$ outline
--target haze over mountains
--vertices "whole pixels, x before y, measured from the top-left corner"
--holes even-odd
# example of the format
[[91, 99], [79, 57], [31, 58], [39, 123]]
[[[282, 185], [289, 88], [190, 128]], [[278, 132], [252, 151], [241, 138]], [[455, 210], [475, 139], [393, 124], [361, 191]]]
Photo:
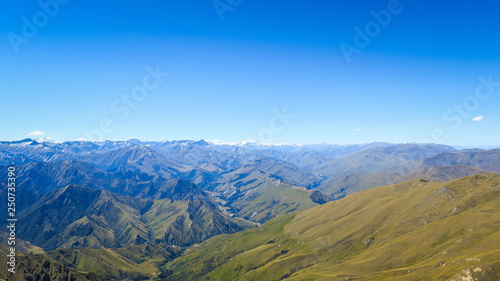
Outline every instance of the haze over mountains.
[[[13, 142], [0, 142], [0, 164], [5, 171], [10, 164], [17, 166], [17, 213], [20, 221], [18, 238], [22, 240], [24, 253], [42, 253], [42, 257], [25, 256], [31, 276], [50, 276], [53, 265], [63, 272], [84, 278], [77, 271], [93, 272], [109, 278], [139, 280], [155, 278], [159, 280], [177, 280], [178, 273], [188, 280], [234, 280], [238, 278], [257, 280], [268, 273], [266, 267], [273, 268], [275, 261], [287, 258], [294, 240], [282, 233], [282, 227], [295, 217], [313, 210], [336, 217], [334, 225], [347, 218], [339, 214], [359, 203], [344, 203], [340, 209], [336, 200], [346, 197], [342, 202], [355, 202], [351, 194], [378, 186], [393, 184], [443, 186], [442, 182], [485, 173], [489, 181], [497, 181], [496, 173], [500, 173], [500, 150], [458, 149], [449, 146], [432, 144], [402, 144], [374, 143], [358, 145], [267, 145], [255, 143], [223, 144], [204, 141], [143, 141], [67, 142], [59, 143], [26, 139]], [[237, 251], [262, 251], [251, 247], [261, 247], [278, 250], [279, 254], [263, 251], [260, 264], [246, 264], [234, 269], [232, 253], [222, 260], [203, 261], [204, 268], [197, 268], [199, 256], [195, 244], [209, 251], [226, 247], [221, 244], [212, 249], [210, 245], [223, 238], [208, 239], [215, 236], [230, 239], [248, 239], [249, 244]], [[292, 264], [272, 271], [276, 278], [292, 278], [294, 274], [312, 266]], [[363, 249], [349, 242], [336, 259], [342, 259]], [[374, 205], [380, 196], [370, 189], [363, 198], [367, 205]], [[6, 180], [0, 182], [0, 195], [6, 203]], [[89, 266], [89, 260], [106, 260], [101, 266]], [[275, 243], [281, 238], [287, 249], [277, 249]], [[2, 203], [0, 212], [6, 213], [7, 206]], [[46, 271], [36, 269], [48, 262]], [[415, 197], [414, 189], [404, 196]], [[390, 198], [390, 191], [380, 198]], [[375, 207], [367, 211], [380, 212]], [[179, 255], [194, 252], [178, 259]], [[325, 209], [319, 205], [332, 206]], [[427, 179], [436, 182], [427, 184]], [[346, 236], [342, 241], [352, 239]]]
[[[253, 171], [258, 171], [275, 179], [292, 185], [313, 189], [319, 187], [332, 195], [336, 191], [329, 191], [329, 182], [356, 172], [367, 173], [371, 175], [387, 172], [409, 173], [426, 167], [437, 166], [464, 165], [491, 171], [498, 171], [498, 150], [457, 150], [449, 146], [429, 144], [400, 144], [374, 143], [362, 145], [265, 145], [248, 142], [233, 145], [212, 143], [204, 141], [166, 141], [152, 142], [135, 140], [123, 141], [109, 141], [97, 143], [87, 142], [65, 142], [61, 143], [43, 142], [28, 139], [16, 142], [0, 142], [0, 164], [4, 165], [13, 164], [20, 165], [22, 169], [38, 170], [43, 167], [32, 167], [28, 165], [39, 162], [55, 165], [66, 165], [65, 169], [76, 166], [76, 172], [83, 170], [78, 178], [91, 177], [143, 181], [159, 181], [177, 178], [189, 180], [206, 190], [216, 190], [222, 185], [236, 178], [230, 175], [240, 175], [238, 181], [244, 178]], [[89, 183], [97, 179], [88, 179]], [[121, 183], [112, 183], [116, 186]]]
[[[362, 145], [265, 145], [249, 142], [233, 145], [212, 143], [204, 141], [169, 141], [153, 142], [134, 140], [125, 141], [87, 142], [42, 142], [28, 139], [20, 141], [0, 143], [0, 161], [1, 165], [18, 164], [20, 186], [21, 206], [28, 206], [50, 191], [73, 184], [90, 188], [106, 190], [122, 195], [145, 199], [200, 200], [215, 204], [228, 215], [237, 215], [260, 223], [285, 212], [298, 210], [315, 205], [308, 197], [313, 189], [321, 192], [331, 199], [338, 199], [357, 191], [376, 186], [395, 183], [422, 177], [442, 181], [485, 172], [500, 172], [500, 150], [457, 150], [449, 146], [429, 144], [400, 144], [374, 143]], [[292, 206], [283, 198], [293, 198], [296, 206]], [[280, 211], [273, 207], [281, 204]]]

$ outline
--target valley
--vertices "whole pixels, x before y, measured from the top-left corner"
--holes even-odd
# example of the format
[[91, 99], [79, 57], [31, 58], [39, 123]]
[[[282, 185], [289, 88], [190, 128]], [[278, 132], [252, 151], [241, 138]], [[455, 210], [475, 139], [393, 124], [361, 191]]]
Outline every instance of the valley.
[[[18, 172], [18, 247], [20, 263], [24, 271], [22, 278], [50, 278], [56, 280], [97, 280], [284, 280], [383, 280], [387, 278], [414, 280], [419, 276], [440, 276], [445, 279], [462, 276], [497, 276], [500, 258], [496, 253], [497, 212], [500, 165], [500, 150], [458, 149], [446, 145], [373, 143], [362, 145], [266, 145], [248, 142], [237, 144], [218, 144], [205, 141], [168, 141], [42, 142], [26, 139], [14, 142], [0, 142], [0, 164], [5, 171], [9, 165], [16, 165]], [[6, 181], [1, 181], [0, 198], [5, 199]], [[6, 213], [6, 206], [2, 204], [0, 212]], [[4, 242], [6, 233], [0, 232]]]

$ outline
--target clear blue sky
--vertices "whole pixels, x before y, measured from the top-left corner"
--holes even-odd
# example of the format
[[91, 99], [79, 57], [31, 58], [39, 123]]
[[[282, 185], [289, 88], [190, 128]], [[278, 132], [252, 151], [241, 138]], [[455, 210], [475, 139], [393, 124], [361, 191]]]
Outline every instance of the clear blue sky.
[[[0, 140], [18, 140], [37, 130], [33, 137], [46, 137], [58, 141], [85, 138], [84, 131], [100, 130], [104, 139], [119, 140], [134, 138], [153, 140], [170, 139], [196, 139], [239, 141], [250, 138], [277, 143], [364, 143], [374, 141], [401, 142], [435, 141], [448, 144], [500, 145], [500, 88], [498, 84], [480, 89], [482, 100], [474, 96], [480, 76], [500, 82], [500, 4], [496, 1], [417, 1], [401, 0], [398, 5], [393, 1], [278, 1], [244, 0], [219, 16], [212, 1], [74, 1], [49, 7], [50, 16], [36, 1], [5, 2], [0, 12], [0, 96]], [[371, 30], [370, 43], [362, 45], [355, 44], [356, 29], [374, 28], [372, 11], [387, 10], [390, 5], [391, 20]], [[159, 83], [148, 77], [147, 66], [170, 74]], [[349, 64], [340, 47], [343, 42], [357, 48], [358, 52], [351, 55]], [[293, 116], [286, 125], [276, 117], [275, 110], [282, 111], [284, 107]], [[134, 89], [138, 99], [128, 103], [120, 101], [122, 95], [129, 96]], [[144, 77], [150, 87], [145, 96], [140, 96]], [[219, 0], [219, 10], [230, 3], [237, 4], [237, 0]], [[467, 106], [459, 113], [454, 106], [466, 102]], [[37, 32], [29, 28], [32, 23]]]

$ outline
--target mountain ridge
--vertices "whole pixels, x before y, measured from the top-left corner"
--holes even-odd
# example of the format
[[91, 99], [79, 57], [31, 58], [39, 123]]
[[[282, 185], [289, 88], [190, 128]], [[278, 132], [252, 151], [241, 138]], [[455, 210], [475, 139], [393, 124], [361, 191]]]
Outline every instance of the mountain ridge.
[[[236, 232], [252, 226], [248, 223], [238, 222], [228, 217], [221, 212], [212, 204], [200, 200], [190, 201], [175, 201], [168, 199], [156, 200], [135, 198], [116, 194], [108, 191], [93, 189], [72, 185], [49, 192], [31, 206], [19, 213], [19, 219], [24, 222], [19, 229], [19, 237], [47, 250], [51, 250], [62, 247], [69, 248], [113, 248], [152, 242], [158, 243], [162, 242], [182, 246], [198, 243], [214, 235], [226, 232]], [[166, 216], [170, 219], [157, 222], [158, 216], [151, 214], [163, 210], [162, 216]], [[176, 222], [190, 220], [190, 226]], [[202, 212], [193, 217], [193, 212]]]
[[165, 266], [169, 274], [168, 280], [338, 280], [342, 279], [363, 280], [430, 280], [434, 278], [446, 280], [495, 280], [500, 277], [500, 251], [498, 244], [500, 225], [494, 222], [500, 218], [500, 174], [487, 173], [462, 178], [443, 183], [417, 179], [399, 184], [368, 189], [339, 200], [300, 212], [273, 219], [260, 227], [235, 234], [213, 237]]

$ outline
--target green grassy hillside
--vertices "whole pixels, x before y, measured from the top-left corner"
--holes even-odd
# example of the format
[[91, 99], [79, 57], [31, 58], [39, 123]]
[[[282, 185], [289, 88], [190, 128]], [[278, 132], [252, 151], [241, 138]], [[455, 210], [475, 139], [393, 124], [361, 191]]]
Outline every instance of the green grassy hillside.
[[419, 179], [395, 185], [375, 188], [359, 192], [342, 199], [307, 210], [273, 219], [261, 227], [234, 234], [214, 237], [196, 247], [192, 247], [187, 254], [165, 265], [170, 280], [393, 280], [498, 280], [500, 276], [500, 199], [500, 175], [488, 173], [458, 179], [450, 182], [430, 182]]
[[60, 249], [47, 253], [48, 257], [68, 267], [84, 272], [90, 272], [120, 280], [128, 279], [133, 280], [146, 280], [157, 277], [162, 277], [162, 272], [157, 268], [166, 262], [175, 258], [181, 254], [181, 247], [171, 246], [163, 244], [151, 244], [149, 245], [140, 245], [121, 248], [109, 249]]
[[0, 263], [2, 264], [0, 272], [0, 280], [17, 281], [35, 281], [39, 280], [44, 281], [113, 281], [117, 279], [104, 277], [93, 273], [89, 273], [79, 272], [56, 261], [41, 255], [26, 255], [20, 252], [16, 252], [16, 264], [15, 273], [7, 272], [7, 260], [8, 248], [4, 245], [0, 245]]
[[267, 181], [253, 189], [246, 192], [231, 204], [234, 212], [245, 219], [261, 223], [265, 222], [272, 218], [292, 212], [304, 210], [318, 205], [309, 198], [312, 192], [300, 187], [291, 186], [291, 185], [278, 182]]

